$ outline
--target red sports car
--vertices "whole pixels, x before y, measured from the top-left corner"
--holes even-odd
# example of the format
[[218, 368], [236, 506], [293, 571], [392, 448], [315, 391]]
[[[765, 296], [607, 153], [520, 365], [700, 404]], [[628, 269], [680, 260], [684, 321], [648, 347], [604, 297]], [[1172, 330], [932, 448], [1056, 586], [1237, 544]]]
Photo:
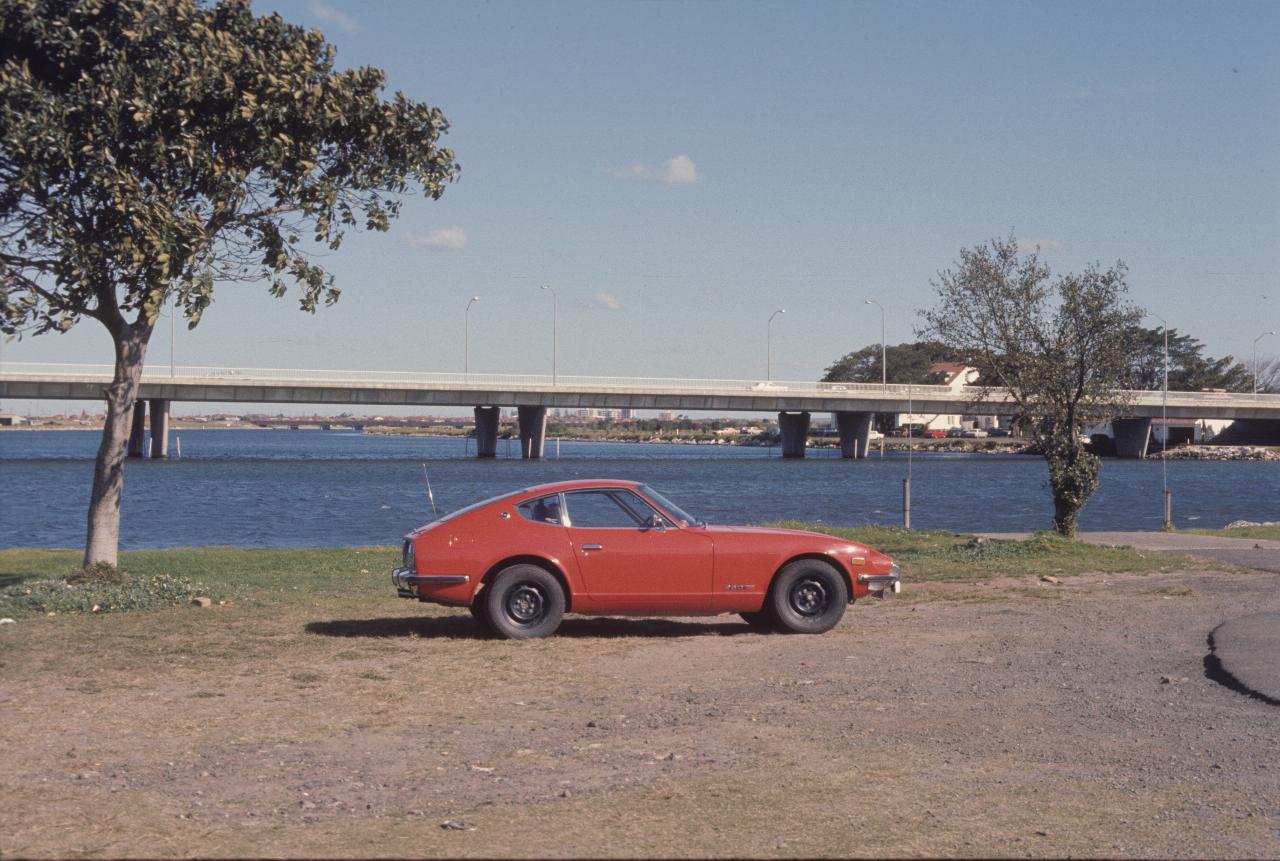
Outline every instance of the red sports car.
[[750, 625], [803, 633], [821, 633], [836, 625], [847, 604], [870, 595], [899, 591], [899, 568], [891, 558], [867, 547], [828, 535], [786, 529], [706, 525], [642, 483], [618, 480], [579, 480], [531, 487], [471, 505], [428, 524], [404, 537], [402, 565], [391, 574], [400, 597], [466, 608], [503, 638], [530, 638], [550, 635], [559, 627], [564, 613], [650, 615], [693, 615], [738, 614]]

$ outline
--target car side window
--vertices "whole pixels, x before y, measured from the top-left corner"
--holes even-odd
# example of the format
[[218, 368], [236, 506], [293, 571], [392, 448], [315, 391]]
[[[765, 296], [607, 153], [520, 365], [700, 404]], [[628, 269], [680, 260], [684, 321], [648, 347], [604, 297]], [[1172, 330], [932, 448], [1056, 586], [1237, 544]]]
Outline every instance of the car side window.
[[517, 510], [522, 517], [533, 522], [558, 525], [562, 523], [559, 498], [558, 494], [527, 501], [518, 505]]
[[618, 498], [622, 494], [606, 491], [580, 491], [566, 495], [570, 525], [576, 528], [616, 528], [639, 529], [643, 524], [642, 519]]

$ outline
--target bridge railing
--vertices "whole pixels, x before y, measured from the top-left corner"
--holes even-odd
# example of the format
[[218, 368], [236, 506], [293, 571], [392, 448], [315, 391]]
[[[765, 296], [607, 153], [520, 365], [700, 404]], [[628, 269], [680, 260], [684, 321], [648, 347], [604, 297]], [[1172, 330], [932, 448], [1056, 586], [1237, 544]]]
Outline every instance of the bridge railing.
[[[983, 388], [923, 385], [735, 379], [657, 378], [558, 375], [542, 374], [440, 373], [434, 372], [311, 369], [243, 368], [157, 365], [144, 369], [142, 381], [150, 383], [170, 382], [213, 385], [346, 386], [475, 389], [511, 388], [519, 390], [610, 391], [729, 393], [747, 396], [884, 395], [897, 400], [915, 396], [924, 401], [964, 401], [977, 399]], [[107, 382], [113, 374], [112, 366], [99, 364], [38, 363], [0, 362], [0, 378]], [[1207, 406], [1247, 403], [1280, 406], [1279, 394], [1169, 391], [1166, 398], [1169, 406]], [[1166, 394], [1159, 390], [1130, 391], [1133, 402], [1149, 407], [1165, 402]], [[987, 388], [985, 400], [998, 403], [1009, 400], [1007, 389]]]

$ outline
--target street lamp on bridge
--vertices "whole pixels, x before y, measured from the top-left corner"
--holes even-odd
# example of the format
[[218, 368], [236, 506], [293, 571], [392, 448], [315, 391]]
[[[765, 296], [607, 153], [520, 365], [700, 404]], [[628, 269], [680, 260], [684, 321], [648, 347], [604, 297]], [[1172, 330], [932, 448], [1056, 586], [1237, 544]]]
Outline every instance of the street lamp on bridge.
[[885, 338], [885, 310], [881, 303], [873, 299], [867, 299], [864, 304], [874, 305], [879, 308], [881, 319], [882, 372], [882, 390], [887, 391], [887, 350]]
[[464, 374], [469, 376], [469, 313], [471, 305], [480, 300], [480, 297], [474, 295], [468, 302], [464, 314]]
[[541, 285], [540, 289], [550, 291], [553, 298], [553, 374], [553, 386], [557, 385], [557, 339], [558, 317], [558, 295], [555, 289], [549, 285]]
[[1260, 340], [1267, 336], [1276, 334], [1275, 330], [1270, 330], [1261, 334], [1254, 339], [1252, 346], [1253, 388], [1253, 394], [1256, 398], [1258, 391], [1258, 374], [1257, 345]]
[[774, 318], [781, 314], [786, 314], [785, 309], [779, 309], [774, 311], [772, 315], [768, 318], [767, 329], [767, 369], [766, 381], [772, 381], [771, 362], [771, 328]]

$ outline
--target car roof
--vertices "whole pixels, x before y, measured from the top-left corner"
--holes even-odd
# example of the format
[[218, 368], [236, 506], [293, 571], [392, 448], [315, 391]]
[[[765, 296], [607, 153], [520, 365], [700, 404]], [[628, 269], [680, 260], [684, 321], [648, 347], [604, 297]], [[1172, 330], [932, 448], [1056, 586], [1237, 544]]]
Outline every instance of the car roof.
[[532, 496], [586, 489], [611, 488], [628, 488], [635, 489], [643, 486], [643, 482], [621, 479], [598, 479], [583, 479], [555, 482], [528, 487], [516, 494], [518, 496]]

